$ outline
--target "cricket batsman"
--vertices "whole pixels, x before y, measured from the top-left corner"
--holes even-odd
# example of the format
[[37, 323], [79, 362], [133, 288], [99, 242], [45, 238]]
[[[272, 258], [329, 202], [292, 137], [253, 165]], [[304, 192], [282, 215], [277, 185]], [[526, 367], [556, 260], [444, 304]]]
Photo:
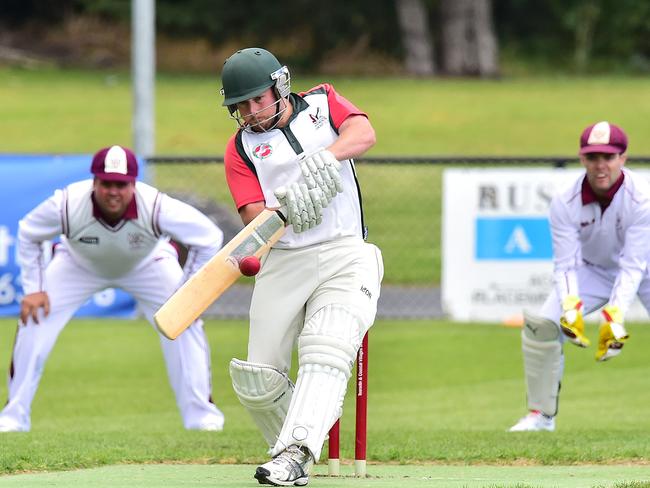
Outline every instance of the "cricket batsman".
[[[234, 390], [259, 428], [270, 450], [271, 460], [257, 467], [254, 476], [261, 485], [302, 486], [308, 484], [310, 468], [319, 458], [326, 435], [341, 413], [346, 388], [362, 339], [374, 321], [383, 273], [382, 257], [378, 247], [366, 243], [361, 194], [353, 160], [375, 144], [375, 132], [366, 114], [342, 96], [329, 84], [322, 84], [302, 93], [291, 93], [289, 70], [269, 51], [259, 48], [238, 50], [225, 61], [221, 75], [223, 103], [240, 127], [225, 148], [225, 168], [228, 185], [243, 222], [247, 224], [266, 208], [282, 207], [288, 226], [287, 231], [262, 259], [261, 268], [256, 277], [250, 312], [250, 324], [247, 360], [232, 359], [230, 369]], [[299, 368], [295, 385], [289, 378], [293, 348], [297, 342]]]

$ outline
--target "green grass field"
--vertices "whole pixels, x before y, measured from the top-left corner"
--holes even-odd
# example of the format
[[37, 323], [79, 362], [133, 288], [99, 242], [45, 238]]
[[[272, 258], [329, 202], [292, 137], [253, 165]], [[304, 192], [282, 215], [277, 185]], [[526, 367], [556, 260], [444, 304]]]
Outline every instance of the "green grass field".
[[[370, 349], [368, 453], [370, 478], [365, 485], [349, 479], [339, 482], [316, 477], [313, 486], [388, 486], [395, 475], [409, 486], [427, 478], [458, 479], [469, 484], [430, 484], [440, 486], [519, 486], [599, 486], [570, 484], [572, 469], [589, 477], [589, 466], [611, 471], [602, 481], [649, 481], [650, 442], [650, 428], [647, 349], [650, 331], [646, 326], [630, 324], [631, 340], [621, 357], [604, 365], [595, 363], [592, 351], [566, 347], [567, 362], [557, 433], [510, 434], [504, 431], [526, 410], [518, 329], [497, 326], [432, 322], [380, 322], [371, 331]], [[141, 321], [75, 320], [64, 330], [49, 361], [33, 406], [32, 432], [0, 435], [0, 473], [11, 474], [135, 464], [185, 464], [217, 466], [254, 464], [266, 459], [262, 440], [231, 390], [226, 366], [230, 358], [245, 355], [247, 326], [240, 321], [209, 321], [206, 326], [212, 349], [214, 399], [227, 417], [225, 430], [219, 434], [183, 431], [167, 381], [156, 335], [149, 325]], [[353, 456], [353, 401], [348, 398], [342, 425], [342, 457], [348, 460]], [[13, 320], [0, 320], [0, 365], [8, 364], [14, 331]], [[251, 486], [251, 469], [243, 468], [231, 483], [218, 486]], [[146, 470], [141, 486], [179, 486], [154, 482], [160, 475], [152, 468], [151, 484]], [[187, 469], [189, 480], [212, 476], [209, 469]], [[384, 466], [423, 466], [410, 476], [407, 469], [391, 474]], [[16, 486], [21, 478], [1, 477], [0, 486]], [[79, 474], [61, 475], [63, 486], [83, 486], [71, 484]], [[123, 477], [131, 477], [126, 467], [112, 476]], [[59, 474], [43, 478], [33, 477], [35, 483], [58, 478]], [[513, 476], [507, 467], [527, 468]], [[550, 479], [536, 479], [539, 467]], [[0, 398], [6, 397], [6, 386], [0, 386]], [[492, 475], [480, 470], [489, 465]]]
[[[582, 487], [650, 488], [650, 396], [647, 354], [650, 332], [646, 326], [630, 324], [631, 340], [621, 357], [607, 364], [595, 364], [592, 351], [566, 346], [567, 361], [557, 433], [509, 434], [504, 431], [526, 411], [518, 330], [491, 325], [382, 321], [372, 330], [370, 347], [368, 479], [327, 479], [320, 464], [310, 487], [376, 487], [417, 486], [491, 488]], [[212, 347], [214, 398], [227, 417], [225, 430], [219, 434], [183, 431], [167, 379], [155, 332], [144, 321], [74, 320], [63, 332], [47, 366], [33, 406], [31, 433], [0, 434], [0, 486], [119, 487], [218, 486], [222, 488], [257, 486], [252, 476], [255, 464], [267, 460], [261, 437], [232, 392], [226, 366], [231, 357], [245, 357], [247, 325], [239, 321], [209, 321], [206, 326]], [[650, 155], [650, 138], [646, 137], [650, 108], [646, 78], [601, 77], [575, 78], [551, 77], [490, 80], [331, 78], [339, 91], [369, 113], [379, 139], [369, 155], [563, 156], [575, 154], [579, 130], [592, 121], [606, 119], [624, 126], [630, 137], [630, 155]], [[131, 145], [131, 92], [128, 72], [0, 69], [0, 152], [89, 153], [112, 142]], [[371, 239], [382, 247], [386, 264], [386, 282], [435, 286], [440, 280], [440, 168], [407, 165], [358, 167]], [[220, 155], [235, 126], [220, 105], [218, 76], [159, 75], [156, 88], [156, 152], [161, 155]], [[218, 165], [157, 167], [154, 182], [164, 190], [189, 192], [231, 205]], [[0, 375], [6, 374], [16, 321], [0, 318]], [[353, 401], [348, 397], [342, 425], [342, 455], [349, 461], [353, 454]], [[294, 89], [307, 89], [323, 79], [295, 76]], [[1, 383], [0, 400], [6, 396], [6, 384]], [[348, 462], [342, 471], [353, 472]]]
[[[650, 155], [650, 140], [646, 135], [650, 109], [646, 78], [600, 77], [578, 78], [548, 76], [544, 78], [518, 78], [491, 80], [338, 78], [331, 80], [338, 90], [370, 114], [379, 140], [369, 155], [476, 155], [564, 156], [575, 154], [579, 131], [588, 123], [605, 118], [625, 126], [630, 138], [630, 154]], [[131, 98], [129, 73], [104, 71], [30, 70], [0, 68], [0, 102], [4, 116], [0, 120], [0, 152], [91, 152], [112, 142], [131, 143]], [[409, 165], [358, 166], [370, 239], [382, 248], [386, 265], [385, 283], [428, 286], [440, 284], [441, 254], [440, 243], [441, 167]], [[156, 148], [158, 154], [197, 155], [220, 155], [235, 126], [220, 105], [218, 76], [158, 75], [156, 90]], [[220, 202], [229, 209], [233, 208], [220, 165], [158, 165], [153, 182], [165, 191], [191, 193]], [[296, 90], [308, 88], [323, 80], [296, 76], [293, 84]]]
[[[650, 482], [621, 480], [648, 480], [648, 468], [644, 466], [612, 466], [594, 465], [572, 466], [472, 466], [372, 465], [373, 474], [367, 478], [361, 479], [348, 476], [337, 478], [326, 477], [326, 469], [317, 466], [309, 485], [320, 488], [389, 488], [404, 487], [473, 488], [510, 488], [575, 487], [650, 488]], [[25, 474], [9, 477], [0, 477], [0, 487], [39, 488], [43, 486], [63, 488], [86, 487], [103, 488], [200, 487], [239, 488], [257, 486], [251, 475], [255, 470], [255, 465], [119, 465], [94, 469], [38, 474]]]
[[[303, 90], [323, 81], [331, 81], [338, 91], [368, 113], [377, 131], [378, 142], [369, 155], [571, 155], [576, 153], [579, 133], [586, 124], [607, 118], [625, 127], [631, 140], [630, 153], [650, 155], [650, 141], [646, 136], [650, 105], [646, 77], [570, 77], [514, 78], [499, 80], [344, 78], [325, 79], [296, 75], [293, 80], [294, 90]], [[28, 70], [0, 68], [0, 105], [4, 109], [0, 122], [0, 152], [91, 152], [113, 140], [129, 146], [131, 139], [131, 99], [129, 73], [112, 71]], [[221, 104], [219, 77], [158, 74], [156, 88], [156, 150], [158, 154], [207, 155], [223, 154], [223, 148], [236, 127]]]

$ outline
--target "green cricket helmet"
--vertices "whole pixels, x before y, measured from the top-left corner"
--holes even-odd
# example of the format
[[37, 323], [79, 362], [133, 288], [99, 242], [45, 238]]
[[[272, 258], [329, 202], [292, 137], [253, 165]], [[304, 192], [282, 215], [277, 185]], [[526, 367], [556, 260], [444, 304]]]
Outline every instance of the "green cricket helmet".
[[222, 106], [227, 106], [231, 112], [235, 111], [231, 108], [238, 103], [254, 97], [260, 94], [270, 87], [275, 87], [277, 98], [286, 98], [290, 92], [290, 79], [289, 72], [286, 66], [282, 66], [273, 54], [263, 48], [247, 48], [238, 51], [225, 60], [221, 74], [222, 84], [221, 94], [225, 97]]

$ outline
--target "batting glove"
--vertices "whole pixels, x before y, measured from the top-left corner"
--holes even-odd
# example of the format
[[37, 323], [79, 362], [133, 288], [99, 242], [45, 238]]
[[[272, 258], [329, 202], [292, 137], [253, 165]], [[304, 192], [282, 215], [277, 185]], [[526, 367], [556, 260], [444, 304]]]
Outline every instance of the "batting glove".
[[579, 297], [572, 295], [568, 295], [562, 302], [562, 308], [563, 312], [560, 318], [560, 325], [563, 332], [570, 342], [580, 347], [587, 347], [591, 344], [589, 340], [584, 334], [584, 322], [582, 312], [582, 302]]
[[318, 225], [322, 222], [322, 216], [323, 208], [327, 203], [326, 199], [319, 188], [308, 189], [306, 184], [293, 183], [286, 187], [280, 187], [273, 191], [281, 206], [286, 207], [287, 211], [286, 220], [288, 224], [291, 224], [295, 233], [300, 233], [310, 229]]
[[602, 362], [617, 356], [621, 352], [625, 342], [628, 340], [629, 336], [623, 324], [623, 315], [618, 306], [607, 305], [602, 309], [603, 323], [600, 325], [598, 349], [596, 353], [596, 360]]
[[337, 194], [343, 192], [343, 186], [341, 177], [339, 172], [341, 167], [340, 163], [329, 150], [319, 149], [311, 154], [301, 156], [299, 163], [305, 181], [309, 189], [320, 188], [329, 203]]

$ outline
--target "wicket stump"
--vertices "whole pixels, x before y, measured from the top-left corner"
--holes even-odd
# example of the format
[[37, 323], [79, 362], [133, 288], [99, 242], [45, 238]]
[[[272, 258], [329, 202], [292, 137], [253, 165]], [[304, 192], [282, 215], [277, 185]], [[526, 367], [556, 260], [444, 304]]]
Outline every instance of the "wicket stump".
[[[367, 399], [368, 377], [368, 334], [366, 333], [358, 353], [356, 367], [356, 414], [355, 437], [355, 475], [359, 477], [366, 477], [367, 423]], [[329, 434], [328, 451], [328, 474], [331, 476], [340, 476], [340, 420], [337, 420], [330, 430]]]

